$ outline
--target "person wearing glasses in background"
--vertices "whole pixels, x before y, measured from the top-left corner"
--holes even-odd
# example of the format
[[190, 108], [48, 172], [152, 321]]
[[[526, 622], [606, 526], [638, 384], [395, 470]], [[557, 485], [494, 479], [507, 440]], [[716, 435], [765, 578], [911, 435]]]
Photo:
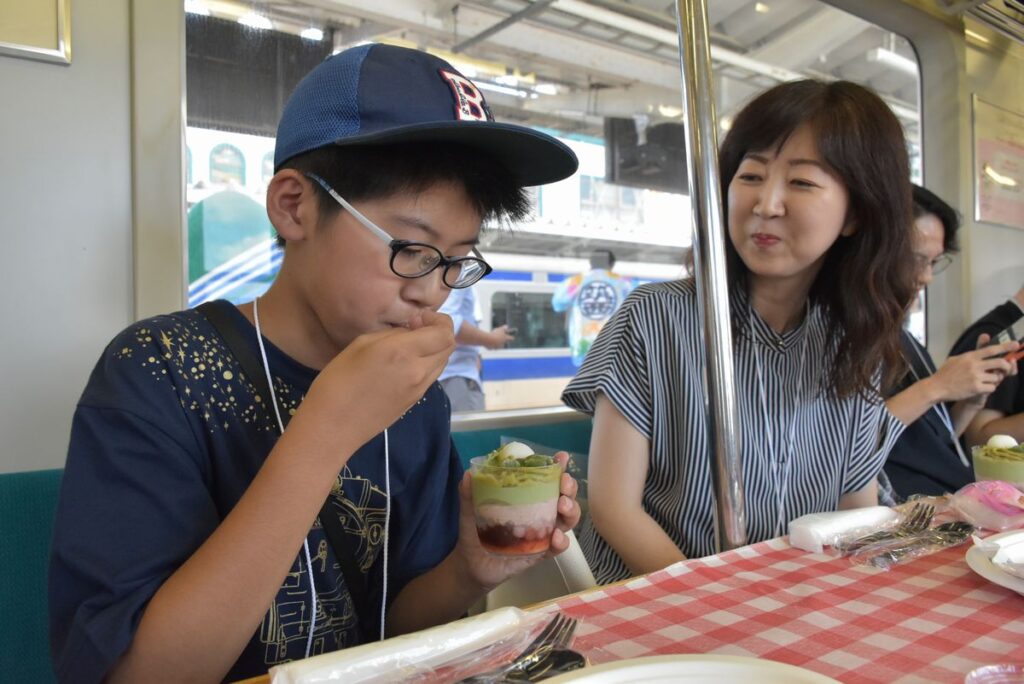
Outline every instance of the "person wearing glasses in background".
[[[972, 462], [959, 440], [968, 426], [985, 404], [986, 399], [1013, 368], [1000, 356], [1016, 349], [1016, 342], [983, 350], [990, 337], [987, 333], [976, 336], [969, 351], [949, 358], [937, 368], [926, 348], [904, 329], [900, 343], [909, 372], [890, 391], [886, 404], [890, 411], [907, 426], [890, 452], [880, 478], [880, 498], [886, 503], [889, 496], [901, 500], [913, 494], [935, 495], [954, 491], [974, 480]], [[958, 251], [957, 232], [960, 226], [959, 216], [953, 208], [929, 190], [914, 185], [913, 251], [917, 264], [919, 289], [925, 289], [935, 276], [947, 268]], [[891, 489], [886, 488], [886, 476]]]
[[[450, 318], [436, 312], [451, 290], [469, 287], [490, 270], [474, 248], [485, 219], [521, 220], [530, 206], [523, 186], [554, 182], [575, 173], [578, 159], [561, 141], [524, 127], [494, 122], [480, 91], [449, 64], [425, 52], [373, 43], [347, 50], [323, 61], [299, 84], [284, 108], [276, 139], [275, 172], [266, 192], [267, 213], [284, 245], [283, 265], [269, 292], [251, 303], [178, 312], [141, 321], [117, 336], [101, 356], [76, 410], [56, 520], [49, 580], [51, 637], [56, 676], [60, 682], [212, 682], [265, 674], [269, 666], [459, 619], [484, 593], [540, 559], [502, 559], [485, 553], [476, 535], [467, 478], [451, 440], [449, 404], [437, 380], [456, 343]], [[573, 478], [563, 473], [552, 553], [568, 548], [564, 533], [580, 520]]]

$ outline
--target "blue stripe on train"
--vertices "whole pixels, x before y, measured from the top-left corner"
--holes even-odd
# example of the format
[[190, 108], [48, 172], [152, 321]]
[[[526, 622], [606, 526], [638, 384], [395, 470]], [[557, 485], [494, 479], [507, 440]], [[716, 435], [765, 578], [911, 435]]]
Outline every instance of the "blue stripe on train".
[[533, 277], [532, 273], [528, 272], [504, 271], [500, 270], [494, 270], [486, 277], [490, 280], [513, 281], [532, 281]]
[[484, 381], [495, 381], [563, 377], [573, 377], [578, 370], [569, 356], [557, 356], [553, 357], [509, 358], [483, 358], [482, 375]]

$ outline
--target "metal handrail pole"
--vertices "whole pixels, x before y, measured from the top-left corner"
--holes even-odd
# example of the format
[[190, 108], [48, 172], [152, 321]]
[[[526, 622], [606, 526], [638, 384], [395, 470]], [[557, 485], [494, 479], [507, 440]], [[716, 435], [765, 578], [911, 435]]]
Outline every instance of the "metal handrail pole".
[[709, 455], [715, 501], [716, 544], [719, 552], [745, 545], [747, 538], [741, 457], [741, 440], [736, 400], [725, 242], [727, 238], [724, 227], [719, 179], [716, 127], [706, 0], [677, 0], [676, 6], [687, 155], [687, 167], [694, 231], [694, 260], [699, 309], [704, 328], [704, 341], [707, 363], [705, 375], [708, 392], [706, 411], [709, 439]]

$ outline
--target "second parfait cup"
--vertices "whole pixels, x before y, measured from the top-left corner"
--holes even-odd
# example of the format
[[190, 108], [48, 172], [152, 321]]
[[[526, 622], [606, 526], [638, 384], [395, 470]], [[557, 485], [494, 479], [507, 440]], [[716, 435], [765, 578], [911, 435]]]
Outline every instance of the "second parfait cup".
[[493, 554], [524, 557], [543, 554], [549, 549], [551, 536], [557, 520], [557, 504], [560, 493], [561, 465], [549, 457], [533, 455], [514, 457], [509, 455], [502, 449], [489, 455], [471, 459], [472, 492], [478, 536], [483, 547]]

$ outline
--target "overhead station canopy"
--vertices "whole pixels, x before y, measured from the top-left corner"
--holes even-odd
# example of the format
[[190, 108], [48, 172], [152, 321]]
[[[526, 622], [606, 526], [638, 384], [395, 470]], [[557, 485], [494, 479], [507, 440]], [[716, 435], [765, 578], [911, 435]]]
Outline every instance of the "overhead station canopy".
[[[367, 3], [356, 0], [281, 0], [265, 3], [189, 0], [185, 9], [237, 22], [254, 31], [270, 28], [303, 37], [304, 43], [337, 50], [365, 41], [386, 41], [431, 50], [449, 61], [480, 85], [499, 119], [549, 127], [564, 132], [603, 137], [607, 118], [648, 117], [650, 122], [681, 121], [675, 3], [658, 0], [478, 0], [451, 2], [424, 0]], [[918, 71], [915, 53], [907, 40], [817, 0], [717, 0], [707, 3], [717, 110], [722, 130], [727, 129], [732, 117], [753, 94], [782, 81], [808, 77], [852, 80], [873, 88], [883, 96], [903, 122], [913, 146], [918, 137]]]

